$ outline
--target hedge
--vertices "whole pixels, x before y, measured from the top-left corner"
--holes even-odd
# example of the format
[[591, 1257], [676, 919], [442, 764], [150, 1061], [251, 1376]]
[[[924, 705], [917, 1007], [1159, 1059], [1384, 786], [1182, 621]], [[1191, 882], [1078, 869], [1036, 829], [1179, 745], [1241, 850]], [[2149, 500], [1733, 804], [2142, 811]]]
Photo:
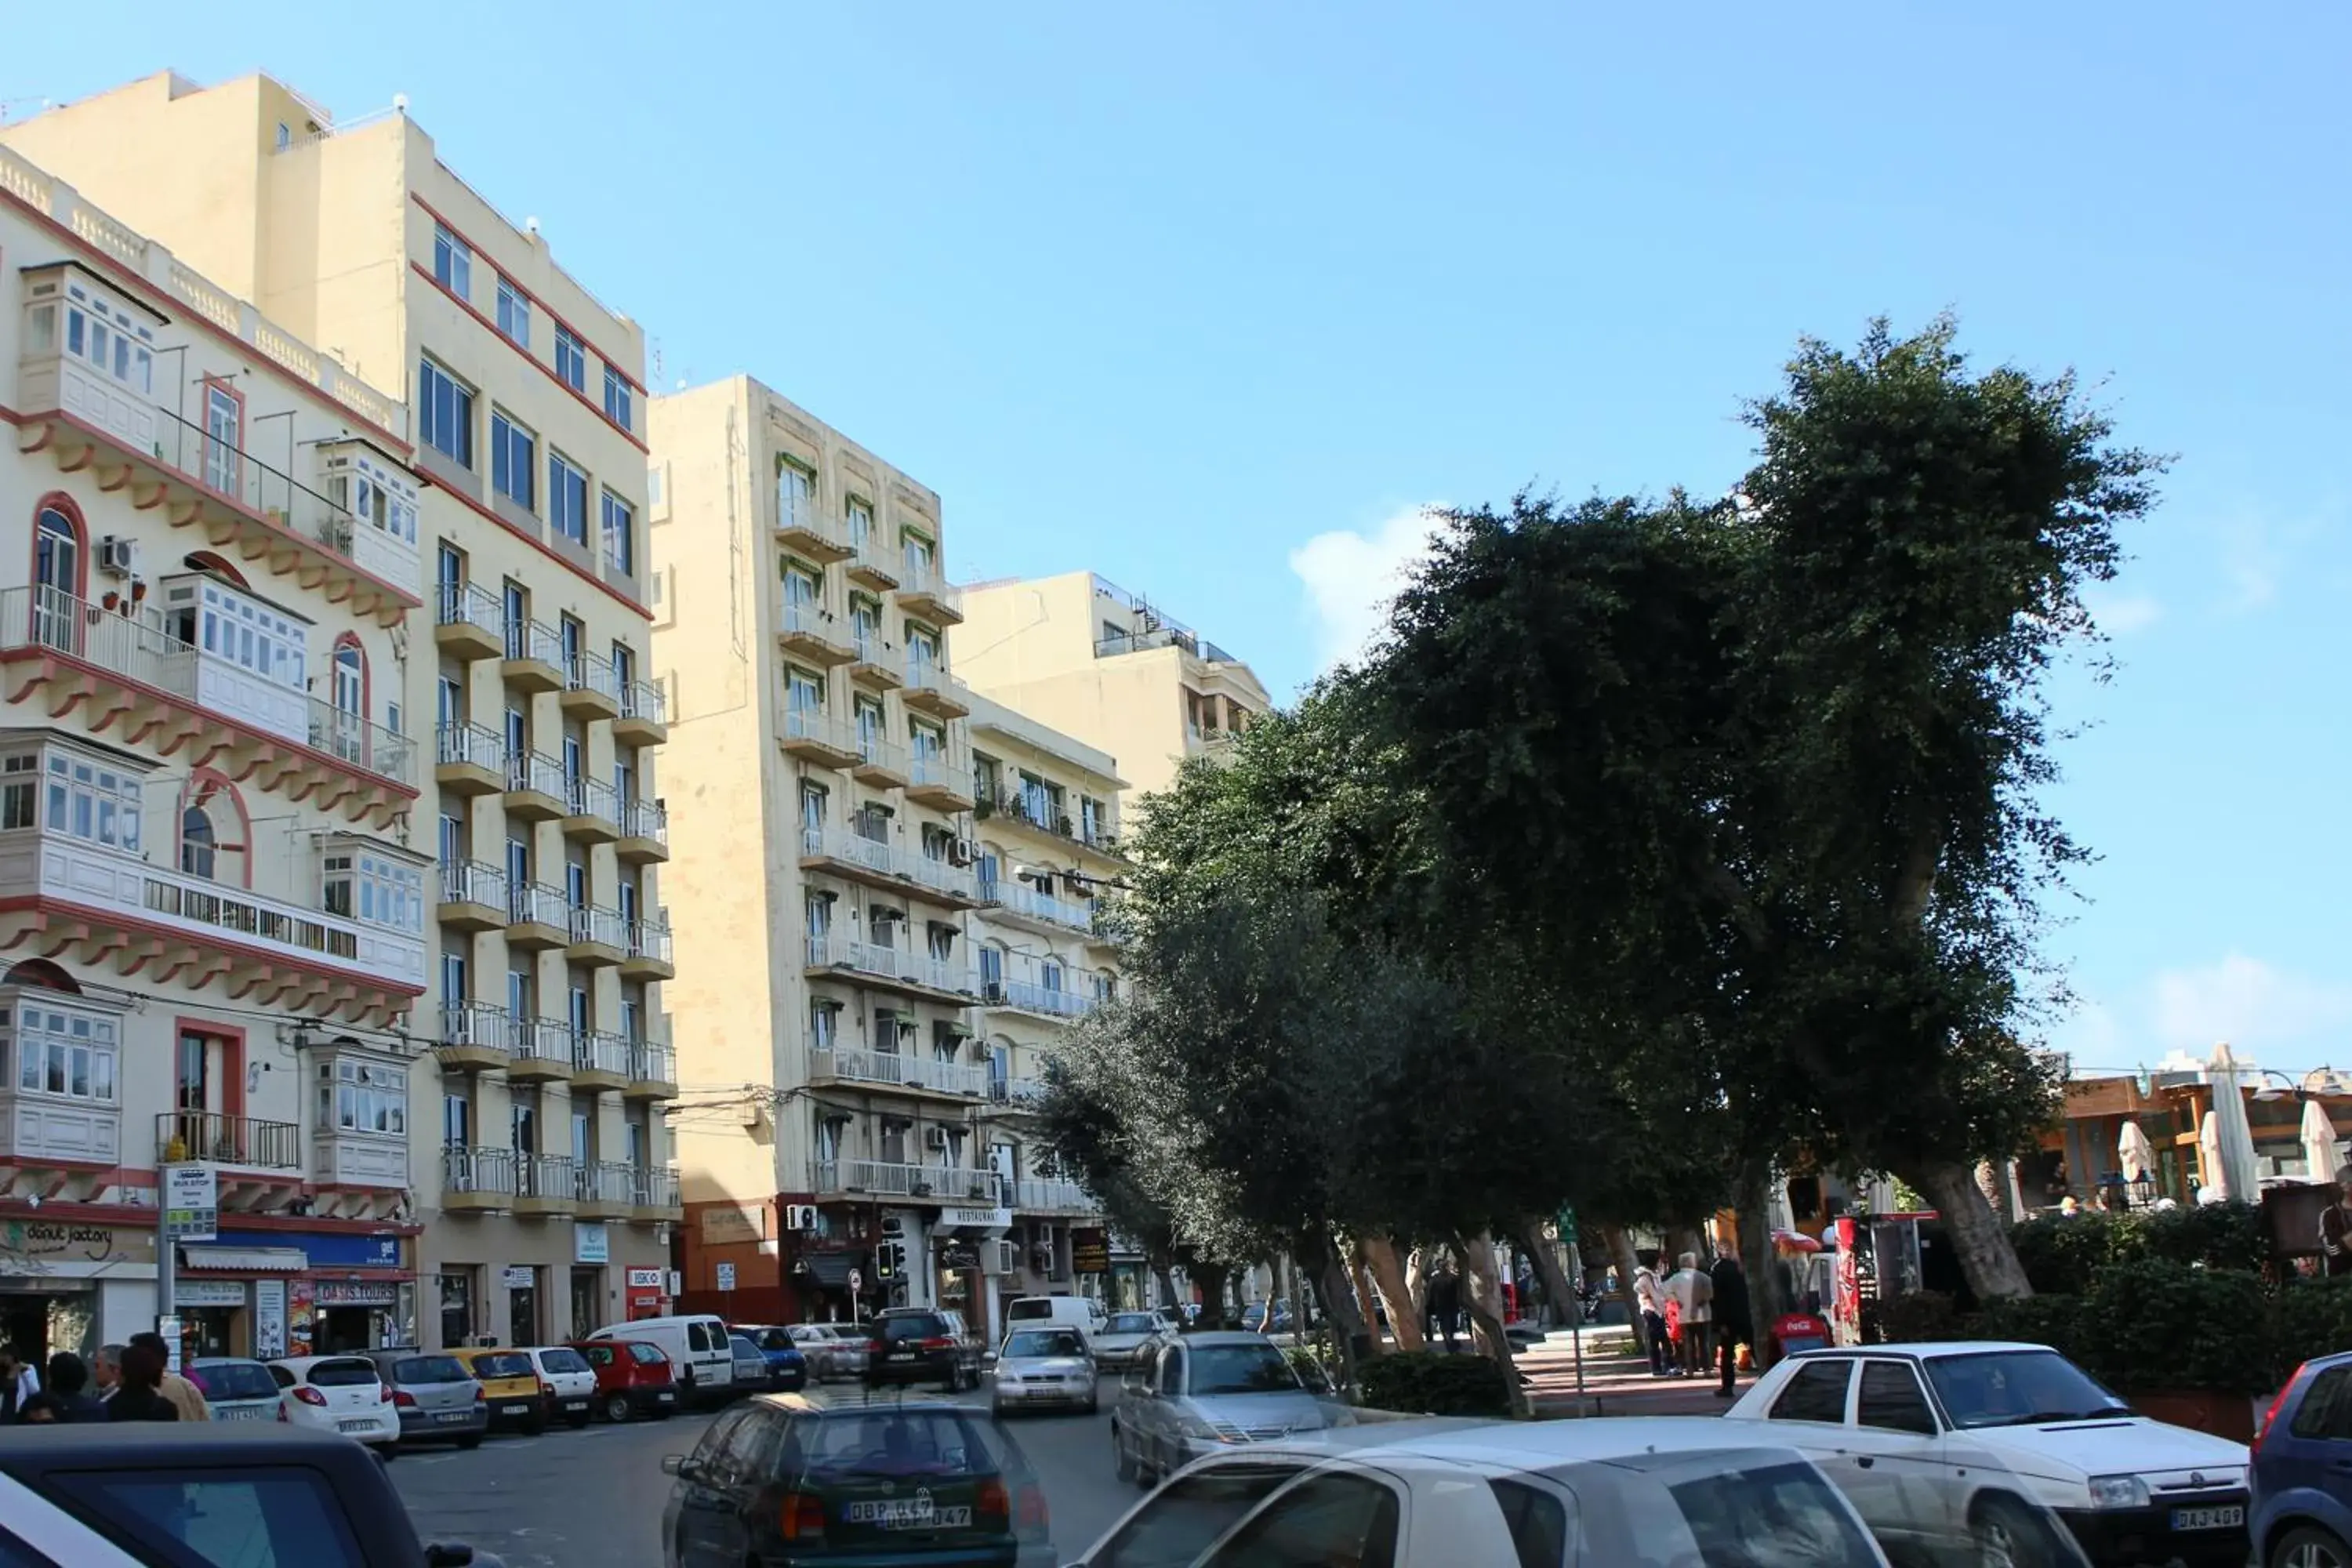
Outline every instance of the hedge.
[[2013, 1225], [2011, 1236], [2030, 1283], [2038, 1294], [2077, 1295], [2087, 1293], [2106, 1269], [2123, 1264], [2152, 1259], [2227, 1271], [2260, 1273], [2268, 1259], [2268, 1250], [2258, 1208], [2241, 1202], [2123, 1214], [2086, 1211], [2072, 1216], [2046, 1215]]
[[1360, 1404], [1373, 1408], [1438, 1415], [1508, 1416], [1511, 1412], [1510, 1391], [1503, 1367], [1486, 1356], [1425, 1352], [1400, 1352], [1370, 1358], [1359, 1366]]

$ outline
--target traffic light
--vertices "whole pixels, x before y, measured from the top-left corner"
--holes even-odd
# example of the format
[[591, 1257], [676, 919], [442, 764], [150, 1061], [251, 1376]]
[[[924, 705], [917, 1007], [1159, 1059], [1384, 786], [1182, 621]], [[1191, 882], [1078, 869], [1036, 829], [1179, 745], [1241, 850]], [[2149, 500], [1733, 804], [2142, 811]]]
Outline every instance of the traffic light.
[[894, 1278], [894, 1245], [885, 1240], [876, 1249], [876, 1272], [878, 1279], [887, 1279]]
[[893, 1268], [896, 1275], [902, 1277], [907, 1275], [908, 1268], [908, 1253], [906, 1244], [902, 1241], [893, 1241], [889, 1245], [893, 1257]]

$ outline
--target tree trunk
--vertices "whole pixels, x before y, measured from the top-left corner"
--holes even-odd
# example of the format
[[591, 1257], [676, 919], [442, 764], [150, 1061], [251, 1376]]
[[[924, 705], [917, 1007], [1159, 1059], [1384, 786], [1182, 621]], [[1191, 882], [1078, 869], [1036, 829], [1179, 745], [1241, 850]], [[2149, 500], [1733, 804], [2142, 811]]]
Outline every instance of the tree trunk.
[[1634, 1276], [1640, 1265], [1627, 1233], [1622, 1226], [1603, 1225], [1602, 1233], [1618, 1281], [1617, 1297], [1625, 1310], [1635, 1352], [1645, 1356], [1650, 1352], [1648, 1327], [1643, 1319], [1633, 1288]]
[[1357, 1371], [1366, 1336], [1363, 1323], [1358, 1314], [1354, 1289], [1343, 1259], [1328, 1231], [1312, 1226], [1302, 1233], [1294, 1255], [1313, 1289], [1338, 1342], [1343, 1386], [1352, 1390], [1358, 1384]]
[[1417, 1326], [1424, 1326], [1426, 1321], [1429, 1276], [1432, 1270], [1432, 1260], [1429, 1248], [1416, 1246], [1406, 1258], [1406, 1282], [1411, 1300], [1412, 1319]]
[[2018, 1217], [2012, 1214], [2006, 1161], [1985, 1161], [1979, 1163], [1975, 1173], [1975, 1180], [1997, 1220], [2006, 1226]]
[[1369, 1277], [1361, 1243], [1358, 1242], [1349, 1247], [1349, 1274], [1366, 1335], [1365, 1352], [1368, 1357], [1376, 1357], [1385, 1353], [1386, 1346], [1379, 1331], [1379, 1318], [1375, 1304], [1375, 1294]]
[[1189, 1268], [1189, 1278], [1202, 1299], [1198, 1326], [1206, 1329], [1223, 1329], [1226, 1325], [1226, 1310], [1224, 1300], [1230, 1271], [1225, 1264], [1196, 1260]]
[[1547, 1223], [1532, 1216], [1522, 1223], [1518, 1237], [1533, 1259], [1549, 1303], [1547, 1315], [1550, 1321], [1573, 1326], [1579, 1300], [1559, 1262], [1558, 1245], [1549, 1237]]
[[1502, 1367], [1514, 1416], [1525, 1416], [1532, 1413], [1513, 1361], [1503, 1315], [1503, 1300], [1491, 1241], [1483, 1231], [1465, 1238], [1457, 1238], [1457, 1247], [1464, 1260], [1463, 1303], [1470, 1321], [1473, 1336], [1481, 1352]]
[[1384, 1236], [1366, 1238], [1360, 1245], [1366, 1263], [1385, 1308], [1397, 1349], [1415, 1352], [1423, 1348], [1420, 1312], [1408, 1281], [1404, 1265], [1393, 1243]]
[[1768, 1365], [1771, 1324], [1785, 1310], [1780, 1301], [1779, 1265], [1771, 1241], [1769, 1217], [1770, 1184], [1777, 1178], [1769, 1160], [1747, 1162], [1740, 1173], [1737, 1201], [1738, 1226], [1737, 1247], [1748, 1285], [1751, 1334], [1750, 1345], [1759, 1371]]
[[1917, 1166], [1905, 1173], [1906, 1179], [1937, 1206], [1944, 1221], [1967, 1284], [1979, 1301], [2029, 1296], [2033, 1293], [2008, 1233], [1978, 1185], [1971, 1166], [1955, 1160]]

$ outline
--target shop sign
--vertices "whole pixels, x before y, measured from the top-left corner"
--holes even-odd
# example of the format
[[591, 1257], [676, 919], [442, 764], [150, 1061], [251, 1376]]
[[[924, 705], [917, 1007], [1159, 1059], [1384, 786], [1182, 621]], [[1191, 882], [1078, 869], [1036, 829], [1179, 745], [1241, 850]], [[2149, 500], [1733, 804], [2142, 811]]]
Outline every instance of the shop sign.
[[286, 1353], [286, 1319], [287, 1288], [284, 1279], [264, 1279], [254, 1282], [255, 1314], [254, 1350], [256, 1359], [267, 1360], [283, 1357]]
[[509, 1290], [529, 1289], [534, 1285], [535, 1279], [533, 1269], [527, 1266], [506, 1266], [501, 1272], [501, 1282]]
[[199, 1307], [244, 1307], [247, 1298], [247, 1285], [244, 1281], [189, 1279], [175, 1280], [173, 1292], [174, 1306], [178, 1308]]
[[713, 1205], [699, 1210], [703, 1244], [711, 1246], [751, 1243], [763, 1238], [765, 1210], [732, 1205]]
[[941, 1209], [939, 1223], [944, 1227], [1008, 1230], [1013, 1223], [1012, 1210], [1006, 1208], [992, 1208], [946, 1206]]
[[209, 1166], [181, 1164], [164, 1167], [163, 1229], [166, 1237], [182, 1241], [210, 1241], [215, 1238], [218, 1226], [218, 1190], [215, 1173]]
[[398, 1269], [404, 1267], [401, 1236], [392, 1234], [306, 1233], [282, 1231], [244, 1232], [225, 1229], [217, 1238], [222, 1244], [277, 1247], [297, 1247], [303, 1250], [312, 1268], [335, 1269], [365, 1268]]
[[649, 1289], [658, 1294], [661, 1286], [663, 1270], [658, 1268], [631, 1267], [625, 1270], [625, 1283], [630, 1289]]
[[716, 1289], [721, 1292], [732, 1292], [736, 1288], [736, 1268], [732, 1262], [719, 1261], [715, 1266]]
[[297, 1358], [313, 1353], [315, 1318], [311, 1282], [307, 1277], [287, 1280], [289, 1321], [287, 1354]]
[[609, 1263], [609, 1241], [606, 1225], [602, 1222], [579, 1222], [574, 1225], [574, 1259], [577, 1264], [603, 1265]]
[[[9, 1220], [0, 1223], [0, 1254], [26, 1258], [60, 1258], [98, 1262], [118, 1260], [127, 1256], [130, 1248], [118, 1242], [118, 1233], [110, 1227], [47, 1221]], [[152, 1241], [146, 1233], [125, 1233], [142, 1245]], [[150, 1246], [142, 1245], [140, 1250], [152, 1250]]]
[[397, 1293], [395, 1284], [388, 1281], [354, 1281], [318, 1280], [313, 1285], [314, 1302], [318, 1307], [389, 1307], [395, 1304]]
[[940, 1247], [938, 1254], [938, 1266], [944, 1270], [966, 1270], [979, 1268], [977, 1250], [969, 1245], [951, 1244]]
[[1100, 1227], [1075, 1228], [1071, 1231], [1072, 1270], [1076, 1274], [1107, 1275], [1110, 1270], [1108, 1233]]

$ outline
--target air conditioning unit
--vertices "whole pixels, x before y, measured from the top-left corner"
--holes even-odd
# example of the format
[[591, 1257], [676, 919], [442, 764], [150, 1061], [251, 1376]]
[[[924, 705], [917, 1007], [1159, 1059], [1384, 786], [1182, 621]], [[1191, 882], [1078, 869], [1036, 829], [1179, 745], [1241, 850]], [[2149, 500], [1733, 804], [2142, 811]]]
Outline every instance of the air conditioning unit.
[[933, 1126], [927, 1129], [926, 1137], [927, 1147], [933, 1151], [947, 1151], [950, 1146], [948, 1130], [939, 1126]]
[[970, 867], [976, 858], [974, 842], [969, 838], [960, 837], [950, 841], [948, 856], [950, 864], [959, 867]]
[[1049, 1246], [1039, 1246], [1032, 1248], [1031, 1271], [1042, 1276], [1051, 1276], [1054, 1268], [1054, 1249]]
[[1017, 1243], [999, 1239], [982, 1249], [982, 1265], [985, 1274], [1005, 1275], [1017, 1272], [1021, 1266], [1021, 1248]]
[[118, 536], [107, 536], [101, 540], [99, 554], [99, 564], [101, 571], [112, 575], [126, 576], [136, 573], [139, 545], [134, 538]]

